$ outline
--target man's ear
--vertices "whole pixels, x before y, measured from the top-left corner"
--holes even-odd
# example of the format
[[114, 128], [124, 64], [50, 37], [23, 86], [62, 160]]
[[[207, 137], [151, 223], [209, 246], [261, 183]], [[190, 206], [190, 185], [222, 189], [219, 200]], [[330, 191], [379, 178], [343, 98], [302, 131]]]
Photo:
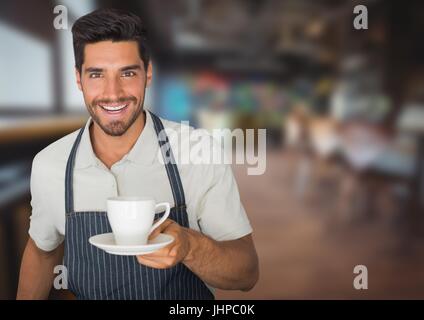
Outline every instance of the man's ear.
[[77, 85], [80, 91], [82, 91], [81, 80], [81, 75], [78, 69], [76, 68], [75, 67], [76, 81]]
[[148, 65], [147, 71], [146, 74], [146, 87], [149, 87], [151, 83], [152, 79], [152, 65], [151, 60]]

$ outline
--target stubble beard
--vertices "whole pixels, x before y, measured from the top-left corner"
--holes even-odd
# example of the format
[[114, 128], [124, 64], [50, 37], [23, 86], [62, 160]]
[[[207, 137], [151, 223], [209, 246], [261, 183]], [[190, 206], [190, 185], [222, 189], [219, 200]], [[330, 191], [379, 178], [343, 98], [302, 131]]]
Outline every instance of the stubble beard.
[[[144, 108], [144, 94], [142, 100], [132, 114], [129, 120], [125, 122], [120, 120], [113, 121], [107, 124], [103, 124], [100, 118], [94, 111], [95, 108], [100, 108], [99, 103], [101, 102], [105, 104], [112, 102], [113, 101], [99, 100], [94, 100], [92, 104], [88, 106], [88, 110], [94, 122], [108, 135], [116, 137], [124, 135], [137, 119], [140, 115]], [[137, 103], [137, 99], [133, 96], [122, 98], [117, 101], [118, 102]], [[145, 87], [144, 92], [145, 94]]]

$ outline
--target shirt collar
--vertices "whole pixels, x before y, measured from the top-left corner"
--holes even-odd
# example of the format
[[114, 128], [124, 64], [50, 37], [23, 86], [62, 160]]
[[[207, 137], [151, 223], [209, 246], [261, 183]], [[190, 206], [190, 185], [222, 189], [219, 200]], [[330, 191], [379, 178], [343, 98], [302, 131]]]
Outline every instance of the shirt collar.
[[[131, 150], [124, 156], [122, 160], [127, 160], [134, 163], [144, 165], [148, 165], [153, 163], [159, 149], [158, 140], [151, 117], [150, 112], [145, 112], [146, 122], [145, 120], [145, 125], [140, 135]], [[86, 122], [84, 131], [78, 149], [75, 167], [80, 169], [92, 166], [101, 166], [100, 161], [94, 153], [91, 142], [89, 129], [92, 122], [91, 116]]]

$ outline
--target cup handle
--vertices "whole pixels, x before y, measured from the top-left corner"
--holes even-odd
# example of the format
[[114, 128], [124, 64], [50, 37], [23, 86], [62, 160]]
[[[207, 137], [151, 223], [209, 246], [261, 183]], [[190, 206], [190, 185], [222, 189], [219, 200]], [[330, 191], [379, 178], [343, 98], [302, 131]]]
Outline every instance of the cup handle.
[[155, 223], [153, 225], [150, 230], [149, 234], [152, 232], [164, 222], [168, 217], [170, 213], [170, 204], [166, 202], [162, 203], [160, 203], [155, 206], [155, 212], [160, 207], [166, 207], [166, 210], [162, 217]]

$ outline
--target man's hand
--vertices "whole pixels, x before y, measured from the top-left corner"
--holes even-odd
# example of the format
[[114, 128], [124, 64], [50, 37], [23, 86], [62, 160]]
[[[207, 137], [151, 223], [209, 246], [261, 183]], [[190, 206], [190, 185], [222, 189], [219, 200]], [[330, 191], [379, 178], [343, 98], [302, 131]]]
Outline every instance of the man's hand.
[[191, 245], [190, 244], [188, 229], [181, 226], [171, 219], [166, 219], [159, 227], [155, 229], [149, 237], [151, 240], [161, 233], [165, 233], [173, 236], [175, 240], [167, 246], [152, 253], [137, 256], [138, 262], [149, 267], [161, 269], [170, 268], [183, 261], [188, 257]]
[[238, 239], [225, 241], [217, 241], [197, 231], [183, 227], [168, 218], [150, 235], [149, 240], [155, 237], [162, 232], [171, 235], [175, 238], [174, 242], [163, 248], [152, 253], [137, 256], [138, 262], [149, 267], [161, 269], [169, 268], [174, 266], [178, 263], [182, 263], [205, 282], [215, 288], [227, 290], [240, 290], [247, 291], [253, 288], [257, 281], [259, 276], [258, 259], [251, 234], [246, 235]]

